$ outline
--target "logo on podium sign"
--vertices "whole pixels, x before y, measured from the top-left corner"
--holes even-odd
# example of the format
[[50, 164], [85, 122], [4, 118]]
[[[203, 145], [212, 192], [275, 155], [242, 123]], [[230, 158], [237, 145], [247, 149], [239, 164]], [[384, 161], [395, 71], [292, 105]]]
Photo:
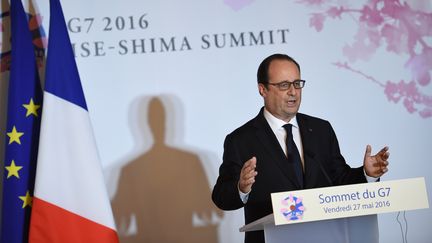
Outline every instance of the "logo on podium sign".
[[300, 197], [295, 196], [291, 194], [289, 194], [289, 196], [285, 198], [281, 201], [281, 209], [280, 211], [285, 219], [289, 221], [293, 221], [300, 220], [303, 218], [303, 213], [304, 215], [305, 208], [303, 204], [303, 199]]

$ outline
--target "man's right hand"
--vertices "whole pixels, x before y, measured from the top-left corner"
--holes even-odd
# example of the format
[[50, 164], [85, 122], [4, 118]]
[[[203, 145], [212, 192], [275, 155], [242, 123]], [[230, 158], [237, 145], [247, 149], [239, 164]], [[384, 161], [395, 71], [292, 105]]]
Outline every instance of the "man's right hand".
[[242, 168], [240, 173], [240, 177], [238, 185], [241, 192], [246, 194], [250, 192], [253, 184], [254, 184], [257, 173], [255, 170], [256, 166], [256, 157], [252, 157], [252, 158], [245, 162]]

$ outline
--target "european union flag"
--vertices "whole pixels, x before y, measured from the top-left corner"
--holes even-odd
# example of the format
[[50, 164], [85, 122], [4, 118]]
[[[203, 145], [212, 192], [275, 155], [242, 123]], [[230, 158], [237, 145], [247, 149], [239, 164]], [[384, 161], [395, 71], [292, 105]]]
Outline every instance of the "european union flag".
[[34, 49], [26, 15], [21, 0], [11, 0], [10, 10], [11, 14], [11, 59], [10, 74], [8, 94], [8, 104], [4, 166], [3, 189], [2, 222], [1, 227], [1, 238], [0, 242], [9, 243], [28, 242], [28, 237], [30, 216], [32, 203], [38, 146], [40, 123], [42, 107], [42, 92], [37, 70]]

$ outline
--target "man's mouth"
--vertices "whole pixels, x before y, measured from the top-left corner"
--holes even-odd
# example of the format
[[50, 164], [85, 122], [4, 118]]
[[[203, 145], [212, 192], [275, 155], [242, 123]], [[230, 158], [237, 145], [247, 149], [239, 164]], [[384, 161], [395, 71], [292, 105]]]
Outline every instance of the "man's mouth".
[[296, 104], [296, 99], [290, 99], [286, 102], [290, 105], [292, 105]]

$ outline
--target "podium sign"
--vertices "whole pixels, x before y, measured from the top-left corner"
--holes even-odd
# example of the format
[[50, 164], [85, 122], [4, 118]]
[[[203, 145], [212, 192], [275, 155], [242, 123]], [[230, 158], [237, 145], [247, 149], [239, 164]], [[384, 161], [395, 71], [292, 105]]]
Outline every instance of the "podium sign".
[[276, 193], [271, 193], [275, 225], [280, 225], [349, 217], [383, 213], [428, 208], [429, 206], [427, 192], [424, 178], [408, 179], [348, 185], [293, 191]]

